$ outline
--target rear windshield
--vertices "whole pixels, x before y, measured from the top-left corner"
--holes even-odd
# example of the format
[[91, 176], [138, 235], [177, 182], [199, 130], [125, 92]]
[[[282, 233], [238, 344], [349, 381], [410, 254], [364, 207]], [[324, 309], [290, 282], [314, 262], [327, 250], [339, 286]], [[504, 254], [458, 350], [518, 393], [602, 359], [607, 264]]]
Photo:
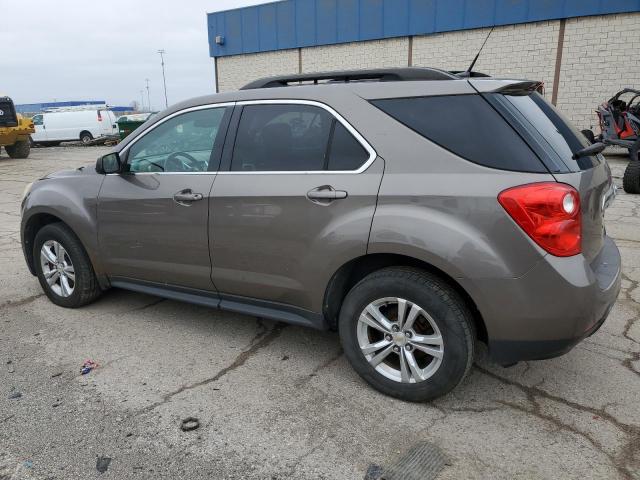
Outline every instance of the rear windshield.
[[577, 130], [563, 114], [536, 92], [532, 94], [523, 96], [500, 95], [525, 119], [525, 127], [535, 129], [541, 138], [571, 171], [587, 170], [595, 166], [599, 163], [596, 156], [589, 156], [573, 159], [573, 155], [590, 144], [583, 134]]
[[548, 170], [520, 136], [486, 100], [479, 95], [439, 96], [372, 100], [372, 104], [417, 133], [444, 148], [472, 162], [488, 167], [505, 170], [540, 173], [546, 173]]

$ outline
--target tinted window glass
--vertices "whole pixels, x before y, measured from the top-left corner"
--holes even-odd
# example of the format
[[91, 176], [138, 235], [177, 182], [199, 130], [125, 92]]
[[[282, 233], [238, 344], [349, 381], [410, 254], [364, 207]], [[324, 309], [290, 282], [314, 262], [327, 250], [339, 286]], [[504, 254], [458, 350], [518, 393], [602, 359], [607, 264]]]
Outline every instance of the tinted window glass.
[[34, 125], [43, 125], [43, 116], [41, 115], [35, 115], [32, 119]]
[[532, 172], [548, 172], [534, 153], [516, 132], [491, 106], [488, 102], [478, 95], [452, 96], [424, 97], [376, 100], [372, 103], [417, 133], [450, 151], [473, 162], [489, 167], [506, 170]]
[[582, 157], [576, 160], [572, 158], [573, 154], [589, 145], [587, 140], [553, 105], [549, 103], [537, 92], [527, 96], [504, 96], [540, 134], [567, 166], [573, 170], [585, 170], [594, 167], [598, 162], [595, 156]]
[[213, 108], [185, 113], [164, 122], [133, 144], [129, 150], [127, 162], [129, 172], [192, 172], [207, 171], [213, 148], [225, 114], [226, 108]]
[[356, 170], [362, 166], [368, 159], [369, 155], [363, 147], [347, 129], [340, 122], [336, 121], [329, 154], [328, 170]]
[[244, 107], [238, 127], [232, 160], [231, 171], [312, 171], [323, 170], [331, 124], [334, 118], [322, 108], [307, 105], [285, 104], [275, 104], [273, 105], [249, 105]]

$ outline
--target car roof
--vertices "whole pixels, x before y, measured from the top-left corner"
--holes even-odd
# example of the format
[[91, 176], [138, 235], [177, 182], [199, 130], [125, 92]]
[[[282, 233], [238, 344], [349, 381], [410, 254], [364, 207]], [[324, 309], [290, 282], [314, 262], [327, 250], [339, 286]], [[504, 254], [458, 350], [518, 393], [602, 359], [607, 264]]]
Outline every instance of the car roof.
[[[297, 100], [314, 101], [326, 104], [339, 110], [340, 103], [348, 96], [355, 96], [365, 100], [442, 95], [460, 95], [494, 91], [516, 85], [524, 85], [530, 88], [541, 83], [514, 79], [497, 79], [490, 77], [465, 78], [456, 77], [438, 80], [356, 81], [293, 85], [279, 87], [251, 88], [197, 97], [180, 102], [151, 118], [140, 129], [141, 133], [146, 127], [159, 121], [165, 117], [186, 109], [201, 106], [257, 100]], [[138, 135], [130, 135], [118, 144], [117, 151], [123, 148]]]

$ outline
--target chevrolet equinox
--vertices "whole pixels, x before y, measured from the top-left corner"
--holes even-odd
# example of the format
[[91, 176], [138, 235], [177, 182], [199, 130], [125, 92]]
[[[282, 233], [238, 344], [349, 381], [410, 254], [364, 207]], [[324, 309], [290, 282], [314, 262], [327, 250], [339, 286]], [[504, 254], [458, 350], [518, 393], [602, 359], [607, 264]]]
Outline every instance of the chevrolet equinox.
[[487, 344], [490, 357], [500, 365], [561, 355], [602, 326], [620, 289], [621, 263], [618, 248], [605, 232], [604, 211], [616, 192], [600, 145], [592, 145], [538, 92], [540, 83], [456, 74], [432, 68], [406, 68], [297, 75], [256, 80], [239, 91], [196, 98], [176, 105], [145, 123], [94, 165], [48, 175], [27, 187], [22, 203], [21, 239], [27, 265], [53, 303], [70, 308], [86, 305], [111, 286], [315, 328], [338, 330], [345, 354], [358, 374], [379, 391], [406, 400], [429, 400], [445, 394], [461, 382], [473, 364], [476, 339]]

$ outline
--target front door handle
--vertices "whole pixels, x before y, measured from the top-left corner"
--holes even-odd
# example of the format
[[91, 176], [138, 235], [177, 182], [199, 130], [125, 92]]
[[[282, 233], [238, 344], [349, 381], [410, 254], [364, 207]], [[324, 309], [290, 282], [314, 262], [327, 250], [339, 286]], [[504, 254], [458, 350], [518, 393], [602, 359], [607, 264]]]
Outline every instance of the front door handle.
[[335, 200], [347, 198], [348, 194], [346, 191], [339, 190], [335, 190], [332, 186], [328, 185], [324, 185], [313, 189], [307, 192], [307, 198], [311, 200], [312, 202], [324, 205], [331, 203]]
[[181, 205], [189, 206], [193, 202], [198, 201], [203, 199], [203, 195], [200, 193], [195, 193], [190, 189], [185, 189], [174, 194], [173, 198], [175, 202]]

